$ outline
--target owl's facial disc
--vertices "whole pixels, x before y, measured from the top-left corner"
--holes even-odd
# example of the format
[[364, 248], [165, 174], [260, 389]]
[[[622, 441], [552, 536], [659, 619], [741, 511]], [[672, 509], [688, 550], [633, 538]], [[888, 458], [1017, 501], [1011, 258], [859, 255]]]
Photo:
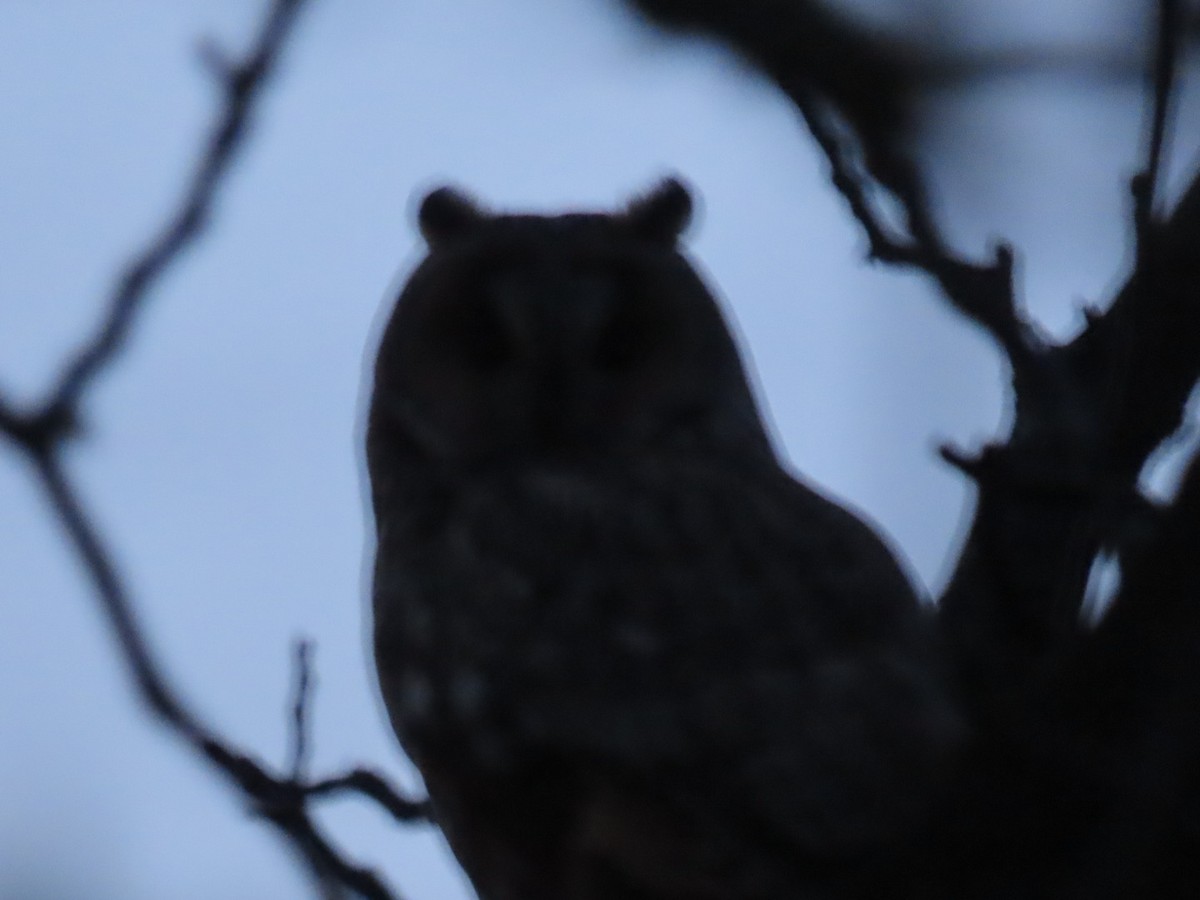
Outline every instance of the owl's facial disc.
[[691, 213], [690, 194], [672, 180], [617, 214], [491, 215], [456, 190], [442, 189], [426, 197], [418, 219], [431, 253], [414, 274], [399, 301], [380, 348], [372, 422], [381, 422], [388, 415], [430, 454], [450, 460], [473, 461], [594, 457], [633, 450], [763, 439], [739, 359], [713, 297], [674, 246]]

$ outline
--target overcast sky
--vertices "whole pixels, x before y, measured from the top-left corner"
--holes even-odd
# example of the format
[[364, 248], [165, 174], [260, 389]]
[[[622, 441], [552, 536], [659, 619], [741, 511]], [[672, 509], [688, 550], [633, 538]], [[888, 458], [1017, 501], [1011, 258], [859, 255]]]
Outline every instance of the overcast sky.
[[[312, 0], [206, 237], [156, 292], [127, 353], [99, 385], [87, 410], [88, 434], [68, 460], [128, 582], [153, 645], [180, 689], [229, 739], [270, 761], [284, 761], [291, 641], [302, 634], [316, 640], [317, 688], [312, 708], [317, 773], [367, 762], [402, 779], [411, 777], [386, 725], [367, 660], [363, 566], [367, 545], [359, 439], [363, 365], [382, 311], [419, 252], [411, 222], [414, 195], [449, 180], [498, 207], [613, 206], [669, 171], [682, 174], [702, 197], [691, 252], [722, 295], [752, 358], [782, 451], [797, 468], [879, 521], [926, 587], [940, 585], [970, 500], [959, 477], [934, 459], [935, 442], [952, 439], [969, 448], [996, 431], [1004, 413], [1003, 371], [988, 343], [943, 308], [922, 280], [862, 263], [862, 243], [790, 108], [766, 84], [714, 49], [667, 42], [642, 29], [611, 0]], [[308, 888], [280, 842], [140, 708], [91, 594], [18, 456], [0, 447], [0, 900], [301, 897]], [[249, 0], [6, 0], [0, 11], [0, 383], [10, 398], [39, 397], [62, 359], [93, 327], [118, 268], [172, 209], [218, 98], [193, 51], [203, 35], [243, 47], [263, 5]], [[1139, 111], [1136, 85], [1005, 79], [941, 98], [942, 124], [933, 145], [958, 150], [937, 181], [955, 241], [974, 254], [1002, 235], [1018, 244], [1023, 298], [1054, 334], [1072, 332], [1081, 300], [1104, 300], [1125, 270], [1124, 184], [1136, 160]], [[357, 858], [382, 870], [412, 900], [470, 896], [435, 835], [396, 828], [362, 802], [332, 804], [321, 816]], [[1095, 14], [1105, 3], [1008, 3], [990, 33], [1009, 41], [1110, 38], [1117, 19]]]

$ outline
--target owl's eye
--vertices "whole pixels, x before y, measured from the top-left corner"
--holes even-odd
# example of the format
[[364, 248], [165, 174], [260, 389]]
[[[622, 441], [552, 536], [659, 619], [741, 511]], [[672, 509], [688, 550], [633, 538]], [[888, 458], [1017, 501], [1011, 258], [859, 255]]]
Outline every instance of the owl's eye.
[[513, 340], [496, 308], [483, 297], [477, 301], [465, 304], [458, 311], [455, 324], [454, 345], [457, 354], [463, 362], [476, 371], [488, 373], [498, 371], [511, 362], [515, 354]]
[[645, 316], [640, 315], [627, 304], [623, 304], [605, 323], [598, 334], [594, 349], [593, 363], [600, 369], [609, 372], [618, 372], [630, 369], [647, 356], [653, 348], [653, 338]]
[[511, 362], [516, 354], [515, 341], [508, 324], [498, 308], [489, 286], [473, 278], [454, 281], [429, 298], [424, 335], [431, 351], [437, 357], [465, 371], [483, 374], [495, 373]]
[[609, 273], [610, 284], [605, 313], [595, 332], [592, 357], [594, 365], [602, 371], [614, 374], [639, 370], [663, 356], [667, 344], [671, 343], [673, 331], [670, 314], [658, 291], [649, 288], [646, 273], [635, 269], [625, 270], [618, 268], [615, 281]]

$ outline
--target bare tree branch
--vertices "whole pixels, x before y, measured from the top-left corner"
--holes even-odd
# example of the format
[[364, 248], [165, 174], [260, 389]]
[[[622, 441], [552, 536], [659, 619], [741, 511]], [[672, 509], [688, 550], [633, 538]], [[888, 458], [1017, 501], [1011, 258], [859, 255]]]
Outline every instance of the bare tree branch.
[[140, 254], [127, 264], [108, 301], [106, 314], [94, 335], [65, 366], [55, 388], [35, 411], [21, 415], [0, 398], [0, 427], [17, 442], [27, 446], [59, 440], [74, 424], [81, 396], [94, 378], [113, 361], [128, 337], [137, 314], [156, 284], [205, 228], [223, 178], [235, 158], [261, 92], [269, 80], [281, 50], [305, 0], [274, 0], [254, 48], [244, 61], [236, 64], [210, 65], [227, 97], [179, 208]]
[[[153, 288], [199, 237], [207, 223], [224, 178], [242, 146], [252, 115], [304, 4], [304, 0], [274, 0], [253, 47], [242, 62], [223, 62], [210, 46], [204, 56], [225, 90], [225, 102], [180, 206], [145, 249], [127, 265], [108, 302], [108, 312], [96, 332], [68, 362], [49, 396], [29, 412], [20, 412], [0, 396], [0, 432], [30, 457], [52, 508], [84, 565], [144, 701], [165, 724], [232, 781], [249, 798], [253, 811], [278, 829], [305, 863], [324, 897], [339, 898], [352, 895], [374, 900], [392, 900], [395, 896], [372, 871], [349, 862], [321, 832], [307, 810], [307, 798], [334, 792], [327, 781], [310, 790], [302, 781], [307, 749], [305, 713], [309, 690], [307, 644], [298, 649], [298, 687], [293, 709], [293, 742], [290, 777], [277, 776], [224, 740], [181, 700], [166, 678], [143, 635], [126, 588], [63, 467], [60, 451], [74, 432], [80, 408], [97, 377], [118, 356]], [[396, 810], [406, 803], [376, 774], [347, 785]], [[405, 821], [424, 819], [423, 804], [409, 803], [414, 812]], [[354, 784], [369, 783], [369, 789], [354, 788]]]
[[88, 520], [54, 453], [40, 453], [34, 457], [42, 484], [46, 488], [52, 506], [85, 564], [127, 660], [133, 669], [142, 696], [165, 723], [235, 783], [252, 803], [252, 809], [286, 835], [321, 885], [331, 881], [345, 886], [367, 900], [390, 900], [394, 896], [372, 872], [347, 862], [320, 832], [306, 810], [305, 799], [310, 792], [292, 780], [272, 775], [253, 759], [233, 749], [184, 705], [169, 687], [142, 636], [124, 588], [93, 526]]
[[[1006, 245], [997, 246], [991, 263], [971, 263], [950, 251], [936, 226], [928, 198], [910, 153], [919, 92], [945, 73], [945, 61], [933, 60], [860, 24], [828, 4], [814, 0], [752, 0], [744, 5], [716, 0], [628, 0], [659, 24], [710, 33], [736, 48], [772, 78], [793, 102], [830, 165], [831, 179], [866, 234], [870, 256], [880, 262], [923, 270], [937, 282], [954, 308], [986, 329], [1016, 365], [1023, 365], [1041, 342], [1015, 306], [1012, 281], [1013, 251]], [[880, 187], [895, 196], [904, 212], [906, 235], [896, 235], [886, 224], [873, 197]], [[969, 73], [969, 66], [961, 60], [953, 65], [961, 77]]]

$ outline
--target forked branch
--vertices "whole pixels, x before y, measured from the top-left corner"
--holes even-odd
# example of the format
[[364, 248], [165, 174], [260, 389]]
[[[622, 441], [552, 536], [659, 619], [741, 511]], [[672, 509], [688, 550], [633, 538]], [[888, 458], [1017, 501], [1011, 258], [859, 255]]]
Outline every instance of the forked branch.
[[304, 5], [304, 0], [273, 0], [253, 48], [242, 61], [222, 62], [210, 47], [205, 56], [226, 97], [180, 206], [144, 250], [132, 259], [118, 280], [97, 331], [66, 364], [54, 388], [42, 402], [23, 412], [0, 396], [0, 433], [27, 454], [74, 551], [80, 556], [143, 699], [162, 721], [242, 791], [254, 812], [278, 828], [305, 863], [325, 898], [355, 895], [372, 900], [392, 900], [395, 896], [374, 873], [347, 860], [318, 828], [307, 808], [308, 799], [341, 789], [357, 791], [406, 821], [426, 819], [425, 804], [406, 800], [377, 775], [364, 773], [309, 785], [302, 779], [306, 752], [306, 711], [309, 692], [307, 656], [299, 656], [300, 681], [293, 710], [293, 751], [289, 775], [276, 775], [221, 737], [181, 700], [152, 654], [125, 587], [100, 536], [68, 478], [62, 462], [62, 450], [75, 431], [82, 405], [98, 374], [117, 358], [153, 289], [203, 232], [224, 180], [243, 143], [251, 118]]

